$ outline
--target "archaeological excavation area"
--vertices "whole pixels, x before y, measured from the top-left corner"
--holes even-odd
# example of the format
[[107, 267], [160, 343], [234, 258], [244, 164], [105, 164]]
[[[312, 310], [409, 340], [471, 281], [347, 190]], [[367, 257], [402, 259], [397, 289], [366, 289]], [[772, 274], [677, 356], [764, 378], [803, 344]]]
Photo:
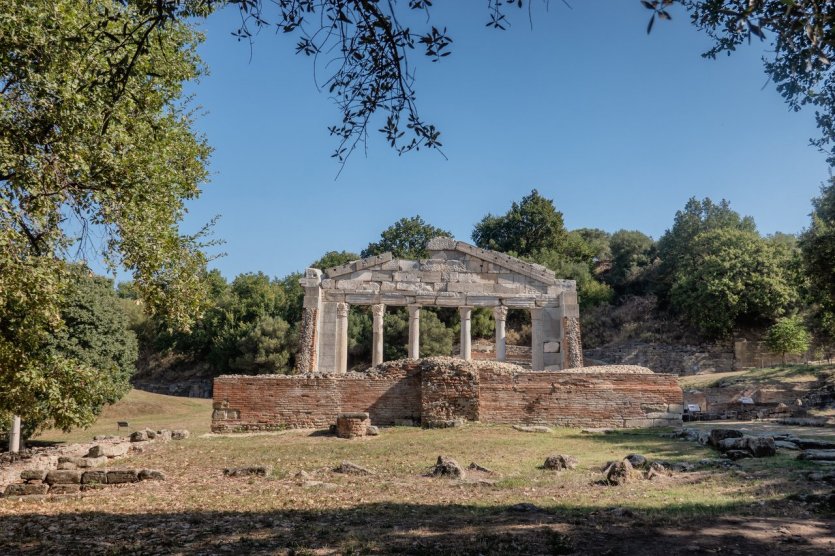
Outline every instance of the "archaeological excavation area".
[[[343, 412], [368, 412], [374, 425], [450, 426], [462, 422], [545, 424], [573, 427], [623, 427], [680, 426], [683, 394], [674, 377], [635, 366], [583, 367], [576, 283], [559, 279], [547, 268], [441, 236], [428, 243], [429, 258], [416, 261], [394, 258], [390, 253], [359, 260], [327, 270], [309, 268], [300, 282], [305, 290], [299, 355], [295, 375], [221, 376], [214, 380], [212, 431], [221, 432], [327, 427]], [[459, 357], [420, 358], [420, 313], [425, 307], [456, 307], [461, 316]], [[348, 371], [348, 312], [351, 305], [371, 305], [373, 315], [372, 368], [363, 372]], [[506, 363], [505, 320], [509, 309], [529, 310], [531, 321], [531, 369]], [[409, 308], [408, 359], [384, 362], [383, 326], [387, 305]], [[471, 318], [473, 308], [490, 308], [495, 322], [495, 361], [473, 361]]]

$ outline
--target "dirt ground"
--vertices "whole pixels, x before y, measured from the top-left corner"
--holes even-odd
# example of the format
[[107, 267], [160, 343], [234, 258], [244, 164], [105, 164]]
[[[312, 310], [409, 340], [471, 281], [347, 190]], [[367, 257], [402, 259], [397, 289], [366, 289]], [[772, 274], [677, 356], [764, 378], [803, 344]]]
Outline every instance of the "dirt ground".
[[[117, 465], [161, 469], [168, 478], [161, 482], [144, 482], [74, 495], [0, 500], [0, 554], [623, 554], [749, 554], [753, 556], [785, 554], [835, 554], [835, 515], [808, 499], [808, 495], [831, 493], [832, 486], [809, 477], [823, 468], [794, 459], [795, 453], [739, 462], [738, 466], [707, 466], [657, 479], [616, 486], [606, 485], [601, 470], [604, 463], [638, 452], [653, 460], [695, 463], [718, 455], [708, 448], [653, 431], [625, 431], [612, 434], [584, 434], [575, 429], [557, 429], [551, 434], [523, 433], [504, 426], [470, 425], [456, 429], [429, 430], [407, 427], [384, 428], [380, 437], [344, 441], [314, 430], [243, 436], [197, 435], [185, 441], [160, 444]], [[452, 456], [465, 466], [474, 461], [492, 471], [456, 479], [423, 476], [440, 453]], [[556, 472], [538, 468], [550, 453], [572, 454], [580, 461], [576, 470]], [[242, 465], [268, 465], [273, 469], [267, 477], [227, 478], [222, 469]], [[344, 459], [372, 469], [373, 475], [345, 475], [332, 471]]]

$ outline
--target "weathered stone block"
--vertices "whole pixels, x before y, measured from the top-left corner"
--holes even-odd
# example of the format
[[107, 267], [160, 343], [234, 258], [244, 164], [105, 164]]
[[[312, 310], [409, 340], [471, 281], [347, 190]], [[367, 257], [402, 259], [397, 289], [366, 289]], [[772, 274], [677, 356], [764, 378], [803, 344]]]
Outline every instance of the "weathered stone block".
[[49, 489], [49, 485], [45, 484], [11, 484], [6, 487], [4, 494], [6, 496], [18, 496], [39, 495], [46, 494]]
[[158, 470], [143, 469], [139, 472], [138, 476], [140, 480], [165, 480], [165, 476], [164, 473]]
[[122, 456], [128, 453], [130, 446], [128, 443], [120, 443], [116, 444], [106, 444], [96, 445], [90, 448], [86, 457], [92, 458], [105, 457], [112, 458]]
[[46, 478], [47, 470], [39, 469], [29, 469], [21, 471], [20, 477], [22, 480], [31, 481], [42, 481]]
[[76, 470], [54, 470], [48, 472], [45, 479], [45, 482], [50, 485], [57, 484], [77, 484], [81, 482], [81, 472]]
[[186, 439], [190, 437], [190, 431], [183, 429], [180, 429], [171, 431], [171, 438], [174, 440], [182, 440]]
[[561, 342], [557, 341], [544, 342], [544, 353], [560, 353], [560, 343]]
[[81, 489], [81, 484], [53, 484], [49, 490], [49, 494], [72, 494], [79, 493]]
[[107, 471], [103, 470], [96, 470], [94, 471], [87, 471], [83, 473], [81, 480], [82, 484], [86, 485], [99, 484], [107, 484]]
[[112, 484], [131, 483], [139, 481], [138, 471], [134, 469], [126, 469], [122, 470], [107, 470], [107, 484]]

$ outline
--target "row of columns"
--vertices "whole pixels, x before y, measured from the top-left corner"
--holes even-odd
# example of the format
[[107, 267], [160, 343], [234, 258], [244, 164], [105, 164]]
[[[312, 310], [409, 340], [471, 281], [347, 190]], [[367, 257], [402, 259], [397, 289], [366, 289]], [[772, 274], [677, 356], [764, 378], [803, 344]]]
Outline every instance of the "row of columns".
[[[385, 304], [376, 304], [371, 306], [373, 319], [372, 328], [372, 367], [384, 362], [383, 332], [385, 309]], [[345, 303], [338, 303], [337, 308], [337, 343], [336, 362], [339, 369], [343, 370], [347, 369], [348, 312], [349, 306]], [[409, 316], [408, 357], [415, 359], [420, 358], [420, 312], [421, 306], [411, 304], [408, 308]], [[472, 360], [471, 322], [472, 306], [459, 307], [460, 321], [460, 357], [465, 360]], [[503, 362], [506, 358], [506, 329], [505, 325], [508, 311], [507, 307], [500, 306], [493, 309], [495, 324], [496, 359]]]

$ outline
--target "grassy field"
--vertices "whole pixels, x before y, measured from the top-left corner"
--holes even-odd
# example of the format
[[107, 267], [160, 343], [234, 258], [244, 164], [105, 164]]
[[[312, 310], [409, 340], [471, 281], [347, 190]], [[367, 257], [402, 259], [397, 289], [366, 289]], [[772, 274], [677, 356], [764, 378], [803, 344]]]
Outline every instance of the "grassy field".
[[[134, 427], [188, 428], [197, 433], [185, 441], [154, 445], [149, 450], [119, 462], [121, 466], [156, 468], [167, 473], [165, 482], [145, 482], [72, 496], [30, 500], [0, 499], [0, 553], [177, 554], [389, 554], [632, 554], [731, 553], [729, 546], [743, 554], [820, 554], [835, 550], [835, 519], [789, 497], [830, 488], [805, 478], [817, 465], [794, 460], [794, 454], [741, 462], [737, 469], [709, 468], [621, 486], [606, 486], [601, 470], [604, 463], [636, 452], [654, 460], [694, 462], [717, 454], [695, 443], [672, 439], [658, 431], [624, 431], [612, 434], [585, 434], [576, 429], [557, 429], [551, 434], [518, 432], [507, 426], [474, 425], [433, 431], [409, 427], [383, 428], [380, 436], [345, 441], [316, 431], [292, 431], [260, 435], [226, 436], [206, 434], [210, 412], [208, 402], [133, 392], [89, 430], [74, 436], [45, 434], [47, 440], [89, 439], [92, 434], [115, 432], [115, 420], [128, 419]], [[471, 473], [463, 479], [431, 478], [423, 476], [439, 454], [451, 456], [464, 466], [474, 461], [494, 473]], [[573, 455], [580, 461], [577, 470], [556, 472], [538, 468], [552, 452]], [[224, 467], [270, 465], [273, 472], [266, 478], [226, 478]], [[373, 470], [371, 476], [345, 475], [332, 471], [344, 459]]]
[[68, 433], [57, 430], [46, 431], [34, 439], [38, 441], [57, 442], [77, 442], [88, 441], [95, 435], [106, 435], [125, 434], [125, 428], [118, 432], [117, 421], [128, 421], [131, 430], [140, 430], [147, 427], [156, 430], [164, 428], [173, 429], [187, 429], [194, 433], [201, 434], [209, 431], [211, 416], [211, 400], [205, 399], [169, 396], [136, 390], [131, 390], [124, 398], [115, 404], [107, 407], [93, 425], [85, 429], [78, 429]]

